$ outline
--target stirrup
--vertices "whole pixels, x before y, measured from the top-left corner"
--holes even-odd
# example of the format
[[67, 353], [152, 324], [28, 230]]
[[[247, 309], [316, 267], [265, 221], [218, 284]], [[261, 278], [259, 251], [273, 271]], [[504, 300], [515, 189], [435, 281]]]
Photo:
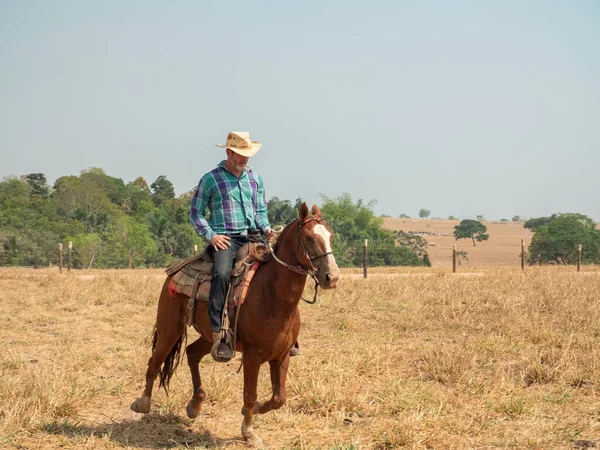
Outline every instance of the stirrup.
[[211, 350], [211, 355], [214, 360], [218, 362], [227, 362], [231, 360], [234, 356], [233, 350], [229, 343], [225, 342], [221, 332], [215, 333], [213, 331], [213, 344]]

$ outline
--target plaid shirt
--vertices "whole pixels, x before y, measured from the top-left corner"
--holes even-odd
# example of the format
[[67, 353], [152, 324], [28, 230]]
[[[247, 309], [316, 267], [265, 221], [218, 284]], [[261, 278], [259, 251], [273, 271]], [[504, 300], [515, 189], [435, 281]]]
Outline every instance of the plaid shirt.
[[[270, 227], [267, 215], [266, 201], [262, 178], [250, 168], [245, 168], [242, 172], [239, 179], [226, 169], [224, 160], [216, 168], [207, 173], [201, 178], [191, 204], [190, 219], [196, 230], [204, 239], [209, 240], [216, 234], [235, 234], [258, 229], [265, 233]], [[207, 206], [211, 216], [207, 220], [205, 216]]]

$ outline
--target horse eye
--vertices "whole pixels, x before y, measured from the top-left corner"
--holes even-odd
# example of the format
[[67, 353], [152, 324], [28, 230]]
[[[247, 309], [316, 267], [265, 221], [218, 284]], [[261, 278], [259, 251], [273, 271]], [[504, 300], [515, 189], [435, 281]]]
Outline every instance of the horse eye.
[[314, 239], [312, 237], [308, 236], [306, 238], [308, 242], [314, 242]]

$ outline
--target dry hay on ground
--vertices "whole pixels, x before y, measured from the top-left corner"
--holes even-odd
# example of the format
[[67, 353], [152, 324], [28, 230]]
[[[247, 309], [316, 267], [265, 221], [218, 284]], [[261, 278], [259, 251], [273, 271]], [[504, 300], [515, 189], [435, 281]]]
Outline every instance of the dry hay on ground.
[[[302, 304], [301, 356], [292, 360], [288, 380], [288, 401], [282, 410], [255, 417], [255, 428], [269, 448], [387, 449], [544, 448], [572, 448], [575, 442], [592, 444], [600, 440], [598, 401], [600, 342], [598, 289], [600, 278], [576, 273], [572, 268], [533, 268], [525, 273], [515, 270], [481, 270], [476, 277], [454, 276], [446, 271], [410, 269], [402, 272], [419, 276], [357, 278], [343, 277], [337, 290], [322, 293], [316, 306]], [[193, 422], [185, 417], [185, 406], [192, 392], [185, 358], [173, 380], [169, 398], [156, 387], [152, 413], [144, 418], [130, 411], [129, 406], [142, 390], [158, 293], [162, 282], [159, 271], [93, 271], [94, 279], [80, 279], [77, 272], [59, 274], [54, 270], [2, 269], [0, 275], [0, 449], [63, 449], [246, 448], [241, 440], [242, 375], [237, 373], [238, 363], [218, 364], [207, 358], [200, 367], [208, 397], [200, 416]], [[269, 395], [268, 369], [263, 366], [259, 383], [260, 397]]]
[[427, 248], [433, 267], [452, 267], [452, 248], [455, 243], [459, 251], [467, 251], [469, 260], [465, 266], [520, 266], [521, 241], [523, 237], [527, 249], [531, 241], [532, 235], [531, 231], [524, 228], [522, 222], [482, 222], [487, 228], [490, 237], [488, 241], [477, 242], [475, 248], [470, 239], [455, 240], [453, 236], [454, 227], [459, 224], [460, 220], [424, 219], [416, 219], [384, 218], [383, 226], [388, 229], [427, 233], [422, 236], [430, 243], [436, 244]]

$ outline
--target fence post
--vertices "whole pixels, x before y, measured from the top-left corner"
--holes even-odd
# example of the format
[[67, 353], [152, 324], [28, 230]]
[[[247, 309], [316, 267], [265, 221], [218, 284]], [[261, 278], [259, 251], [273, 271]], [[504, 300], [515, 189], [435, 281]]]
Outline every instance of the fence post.
[[194, 244], [194, 250], [193, 252], [194, 256], [197, 255], [198, 249], [198, 245], [196, 244]]
[[577, 270], [579, 273], [580, 269], [582, 252], [582, 244], [578, 244], [578, 249], [577, 266]]
[[521, 238], [521, 267], [523, 272], [525, 268], [525, 247], [524, 240], [525, 239]]
[[368, 278], [367, 277], [367, 260], [368, 256], [367, 247], [368, 246], [367, 239], [364, 240], [363, 253], [363, 271], [364, 279]]
[[58, 257], [59, 269], [59, 273], [62, 273], [63, 260], [62, 251], [63, 247], [62, 243], [59, 243], [58, 246]]
[[453, 273], [457, 272], [456, 271], [457, 265], [457, 245], [455, 244], [453, 244]]
[[72, 267], [72, 241], [69, 241], [68, 244], [68, 262], [67, 271], [70, 271]]

